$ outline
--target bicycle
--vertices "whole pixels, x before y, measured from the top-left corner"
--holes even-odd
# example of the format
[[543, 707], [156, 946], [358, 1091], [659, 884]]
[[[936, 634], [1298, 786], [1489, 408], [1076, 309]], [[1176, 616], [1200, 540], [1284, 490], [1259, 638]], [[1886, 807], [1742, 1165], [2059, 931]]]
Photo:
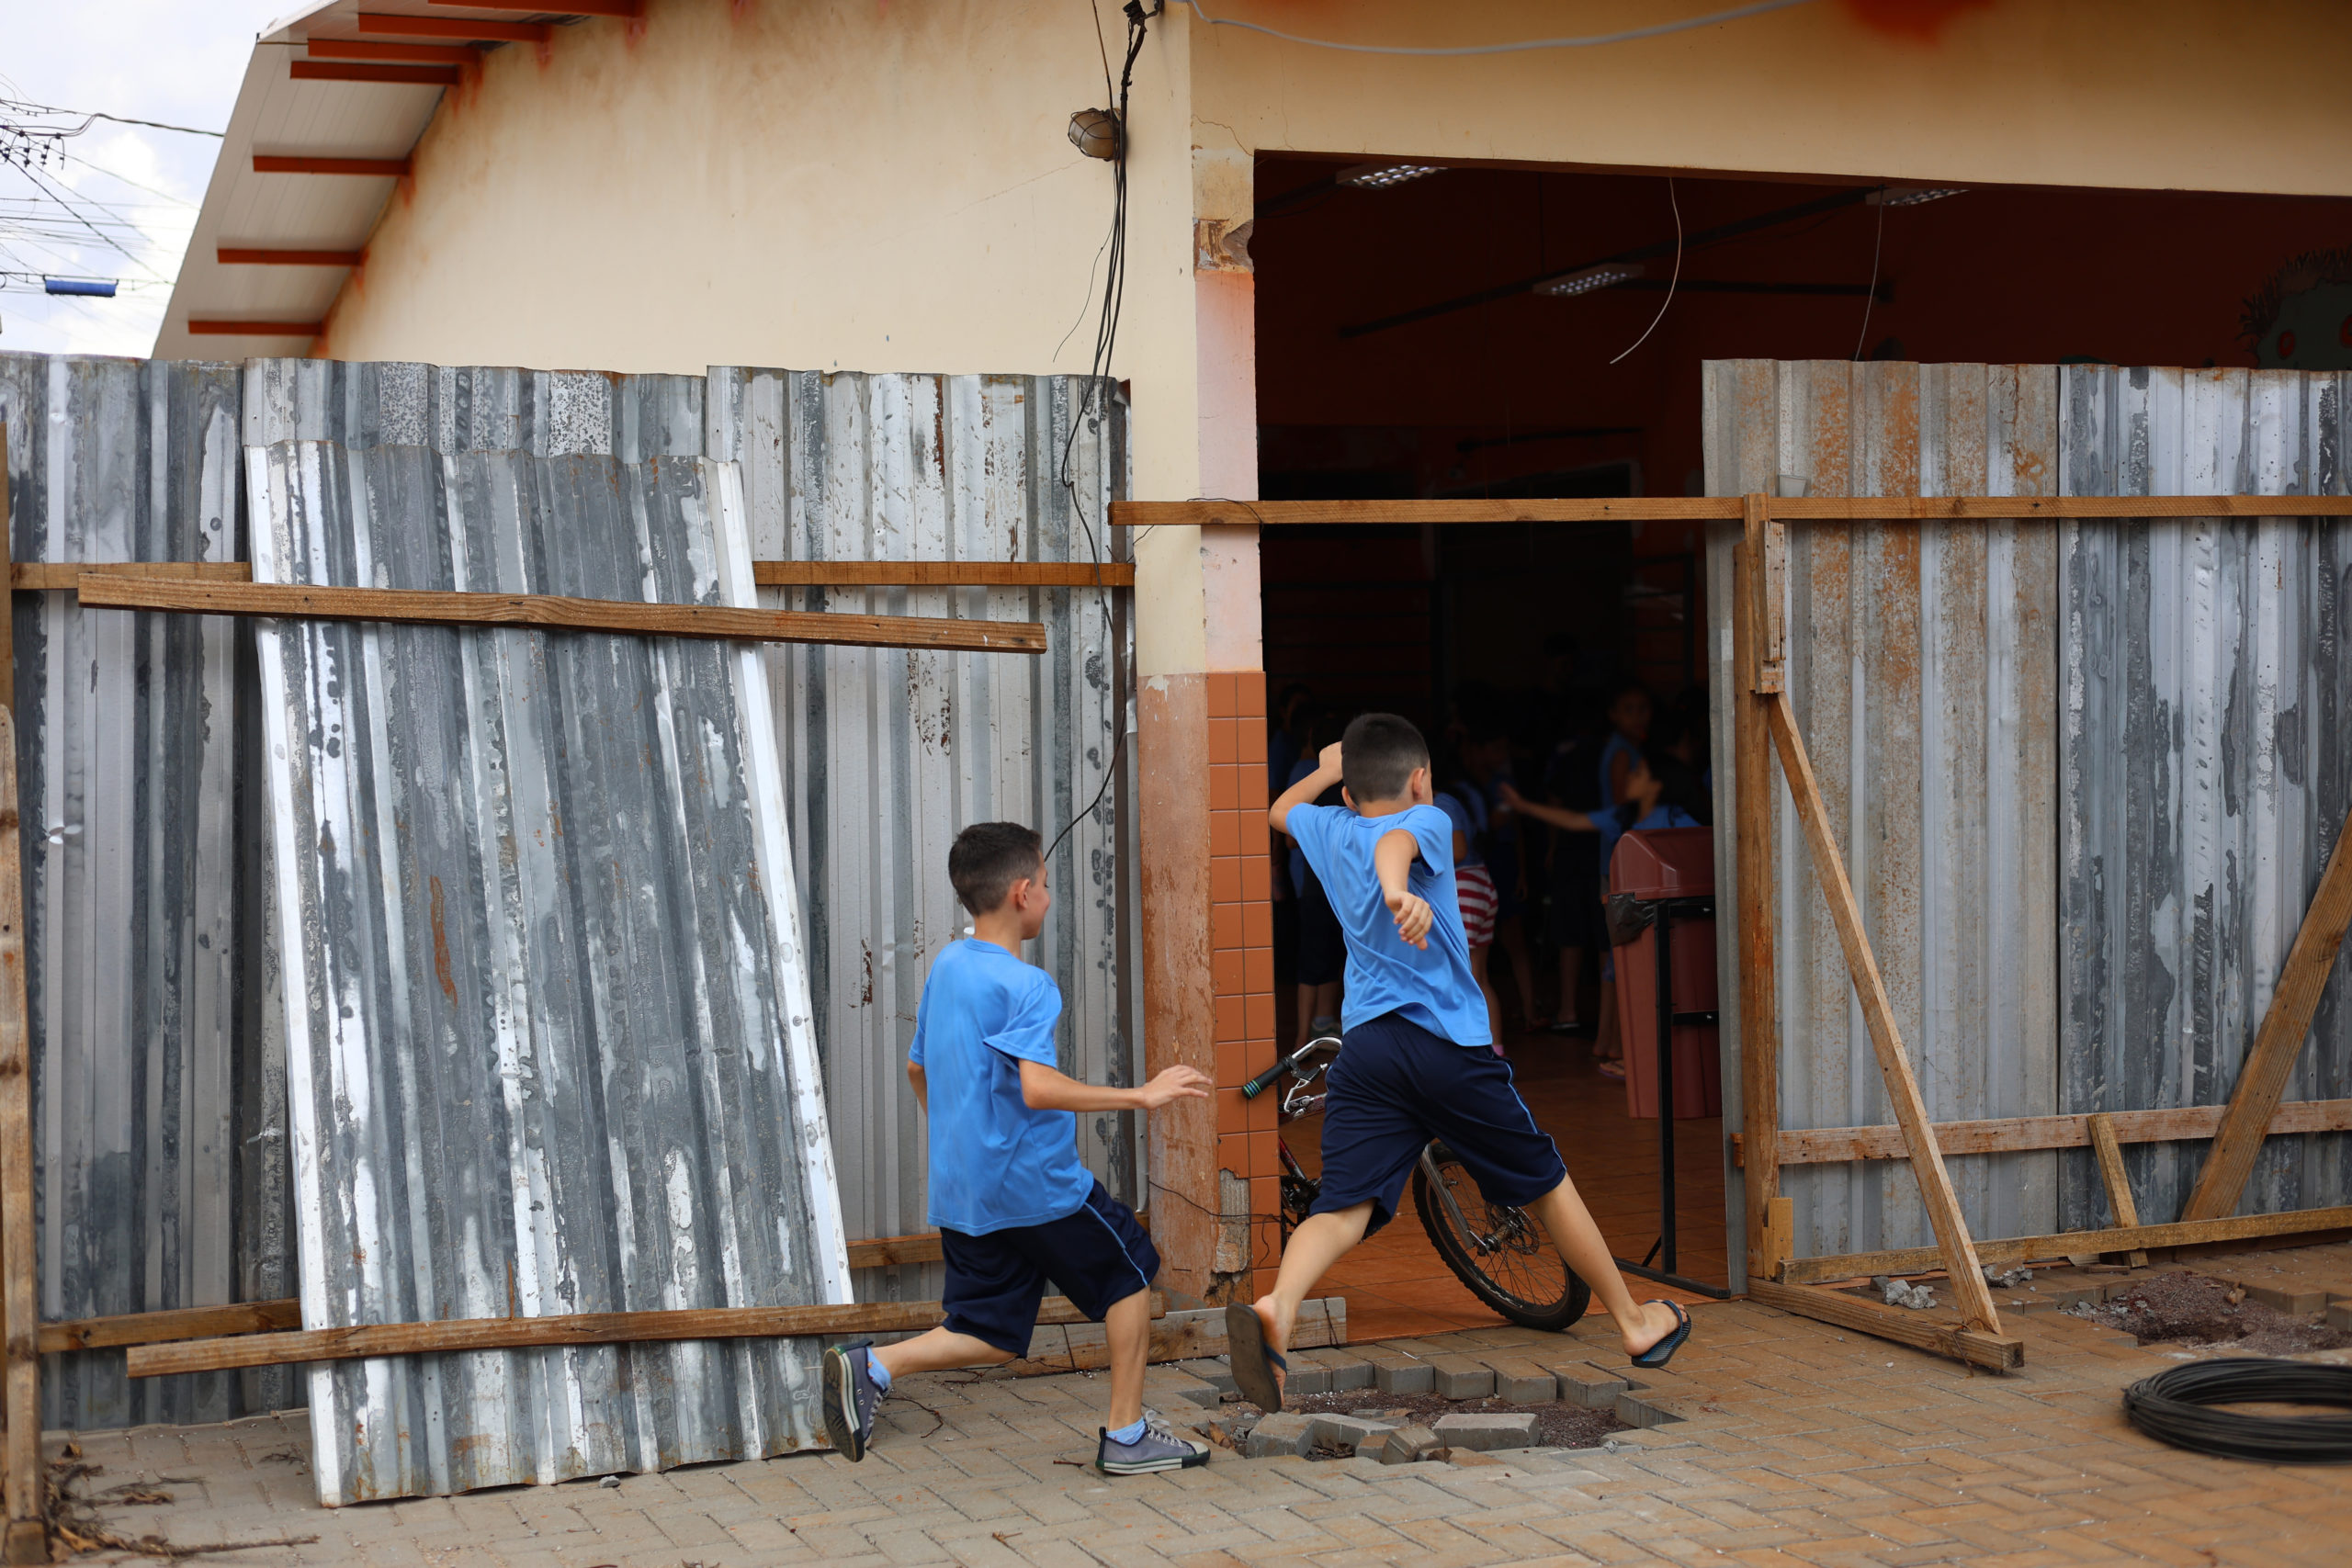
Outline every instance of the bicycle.
[[[1457, 1278], [1483, 1303], [1515, 1324], [1548, 1331], [1562, 1331], [1586, 1314], [1590, 1293], [1589, 1285], [1564, 1263], [1543, 1227], [1518, 1207], [1487, 1203], [1458, 1156], [1434, 1139], [1422, 1151], [1411, 1179], [1413, 1204], [1431, 1244]], [[1323, 1108], [1329, 1090], [1316, 1091], [1342, 1044], [1336, 1036], [1321, 1036], [1282, 1057], [1240, 1091], [1252, 1100], [1286, 1074], [1290, 1077], [1279, 1105], [1282, 1123], [1293, 1122]], [[1279, 1141], [1282, 1219], [1284, 1237], [1306, 1218], [1320, 1190], [1319, 1179], [1307, 1175], [1286, 1144]]]

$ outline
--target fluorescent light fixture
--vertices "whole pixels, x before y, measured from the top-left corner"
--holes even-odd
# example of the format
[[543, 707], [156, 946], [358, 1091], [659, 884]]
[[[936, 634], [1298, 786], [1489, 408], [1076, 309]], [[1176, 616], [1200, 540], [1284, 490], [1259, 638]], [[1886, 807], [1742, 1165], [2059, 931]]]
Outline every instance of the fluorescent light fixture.
[[1442, 172], [1443, 165], [1409, 164], [1366, 164], [1344, 169], [1333, 177], [1336, 184], [1367, 189], [1385, 189]]
[[1557, 298], [1582, 295], [1642, 276], [1645, 270], [1640, 264], [1613, 262], [1600, 265], [1544, 280], [1534, 286], [1534, 292]]
[[1964, 187], [1930, 187], [1889, 186], [1873, 192], [1866, 198], [1867, 204], [1895, 208], [1916, 206], [1966, 193]]

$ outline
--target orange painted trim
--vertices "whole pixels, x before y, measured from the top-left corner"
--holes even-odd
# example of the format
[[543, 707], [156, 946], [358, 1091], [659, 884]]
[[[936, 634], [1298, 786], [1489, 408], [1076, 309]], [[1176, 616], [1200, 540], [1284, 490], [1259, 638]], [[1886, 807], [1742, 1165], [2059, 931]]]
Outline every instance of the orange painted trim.
[[193, 335], [236, 335], [315, 338], [323, 333], [323, 322], [291, 322], [244, 321], [210, 319], [191, 319], [187, 324], [187, 331]]
[[334, 59], [463, 65], [479, 63], [481, 52], [468, 46], [387, 42], [360, 39], [309, 39], [306, 51], [312, 59]]
[[378, 84], [447, 86], [458, 85], [461, 80], [460, 69], [452, 65], [404, 64], [297, 60], [289, 62], [289, 79]]
[[359, 34], [447, 38], [501, 42], [548, 42], [553, 35], [552, 24], [364, 13], [356, 18]]
[[255, 173], [334, 175], [403, 178], [413, 173], [410, 158], [380, 158], [254, 154], [253, 164]]
[[217, 262], [221, 265], [293, 265], [305, 266], [357, 266], [363, 262], [364, 253], [359, 251], [294, 250], [224, 247], [216, 251]]

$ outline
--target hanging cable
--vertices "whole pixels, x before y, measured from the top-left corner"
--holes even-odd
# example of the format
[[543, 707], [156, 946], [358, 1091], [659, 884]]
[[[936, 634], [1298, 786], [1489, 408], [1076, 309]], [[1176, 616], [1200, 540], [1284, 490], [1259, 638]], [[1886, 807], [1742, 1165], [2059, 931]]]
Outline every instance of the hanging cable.
[[1861, 359], [1879, 279], [1886, 205], [1883, 187], [1878, 204], [1878, 216], [1869, 290], [1866, 296], [1865, 308], [1852, 358], [1858, 361]]
[[1181, 0], [1211, 27], [1230, 27], [1290, 43], [1346, 52], [1419, 57], [1464, 57], [1605, 46], [1715, 26], [1805, 4], [1812, 0], [1766, 0], [1702, 16], [1609, 33], [1544, 39], [1484, 45], [1444, 47], [1417, 47], [1357, 44], [1304, 37], [1250, 22], [1211, 16], [1199, 0]]
[[1673, 211], [1676, 229], [1676, 243], [1674, 267], [1666, 298], [1649, 325], [1635, 342], [1609, 362], [1612, 367], [1628, 356], [1645, 342], [1663, 319], [1673, 299], [1683, 255], [1683, 230], [1672, 176], [1668, 176], [1670, 207]]

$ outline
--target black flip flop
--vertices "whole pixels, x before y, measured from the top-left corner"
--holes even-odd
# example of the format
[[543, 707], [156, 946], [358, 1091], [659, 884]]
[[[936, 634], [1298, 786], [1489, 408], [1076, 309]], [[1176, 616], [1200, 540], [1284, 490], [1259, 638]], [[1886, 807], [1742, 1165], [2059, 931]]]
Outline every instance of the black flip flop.
[[1226, 1309], [1226, 1324], [1230, 1366], [1239, 1393], [1270, 1416], [1283, 1409], [1282, 1389], [1272, 1369], [1287, 1367], [1286, 1359], [1266, 1345], [1263, 1321], [1250, 1303], [1232, 1303]]
[[1661, 1301], [1646, 1304], [1668, 1304], [1678, 1319], [1678, 1326], [1668, 1335], [1641, 1353], [1629, 1359], [1634, 1366], [1649, 1370], [1658, 1370], [1666, 1367], [1675, 1353], [1689, 1337], [1692, 1325], [1688, 1314], [1679, 1304], [1671, 1301]]

